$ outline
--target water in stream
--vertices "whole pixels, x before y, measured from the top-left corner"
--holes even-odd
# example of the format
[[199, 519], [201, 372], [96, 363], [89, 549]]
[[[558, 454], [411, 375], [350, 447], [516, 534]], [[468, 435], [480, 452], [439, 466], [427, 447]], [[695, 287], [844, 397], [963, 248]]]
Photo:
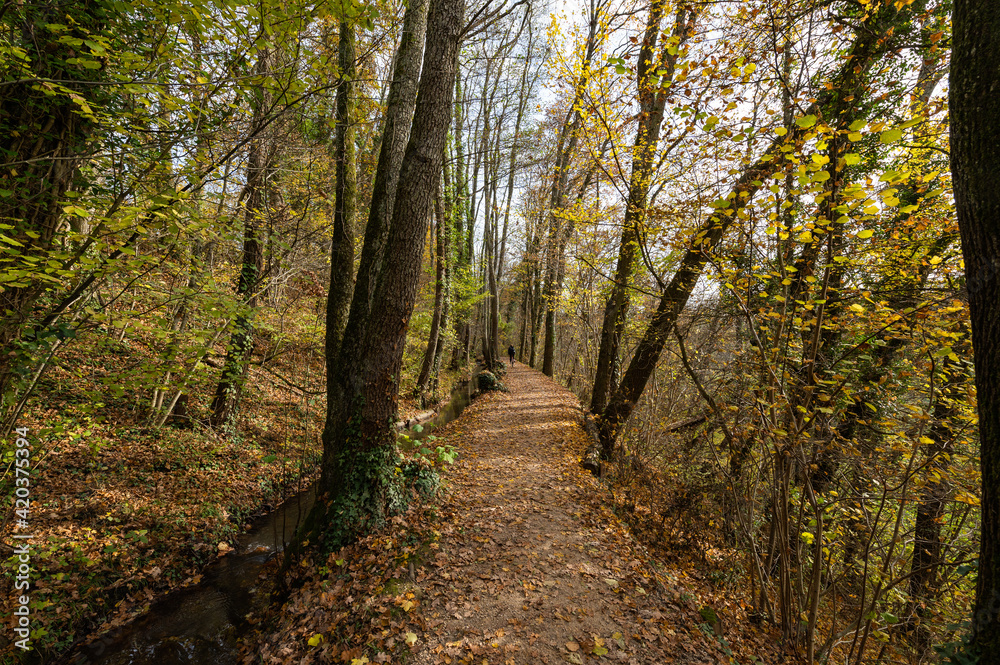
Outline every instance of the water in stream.
[[[68, 660], [75, 665], [234, 665], [237, 661], [239, 638], [247, 627], [245, 616], [250, 610], [253, 600], [263, 585], [260, 576], [264, 563], [285, 547], [315, 501], [315, 486], [289, 499], [273, 512], [258, 518], [247, 533], [239, 539], [233, 552], [207, 567], [199, 584], [175, 591], [152, 605], [148, 612], [124, 628], [105, 635], [93, 643], [82, 648]], [[420, 432], [411, 432], [412, 437], [421, 438], [438, 426], [456, 419], [473, 397], [473, 382], [465, 382], [454, 390], [448, 403]]]
[[227, 665], [236, 663], [238, 637], [246, 626], [244, 618], [262, 582], [259, 578], [264, 563], [276, 553], [282, 551], [315, 501], [315, 488], [310, 488], [286, 501], [276, 510], [256, 520], [251, 529], [239, 539], [233, 551], [207, 568], [200, 583], [174, 592], [152, 605], [147, 613], [122, 629], [111, 633], [82, 649], [70, 662], [82, 665], [145, 665], [202, 664]]

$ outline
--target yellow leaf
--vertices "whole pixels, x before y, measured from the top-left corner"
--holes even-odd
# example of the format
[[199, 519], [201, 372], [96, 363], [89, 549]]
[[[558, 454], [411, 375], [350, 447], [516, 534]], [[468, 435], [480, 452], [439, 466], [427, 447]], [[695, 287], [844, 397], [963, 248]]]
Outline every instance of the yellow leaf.
[[308, 645], [314, 647], [319, 645], [323, 640], [323, 634], [316, 634], [308, 640]]
[[413, 646], [416, 642], [418, 638], [416, 634], [412, 632], [407, 632], [405, 635], [405, 643], [410, 646]]
[[866, 239], [872, 237], [874, 231], [867, 229], [862, 231], [858, 232], [857, 237], [862, 239]]
[[902, 138], [902, 130], [898, 129], [892, 129], [886, 131], [881, 134], [880, 139], [881, 143], [886, 144], [892, 143]]

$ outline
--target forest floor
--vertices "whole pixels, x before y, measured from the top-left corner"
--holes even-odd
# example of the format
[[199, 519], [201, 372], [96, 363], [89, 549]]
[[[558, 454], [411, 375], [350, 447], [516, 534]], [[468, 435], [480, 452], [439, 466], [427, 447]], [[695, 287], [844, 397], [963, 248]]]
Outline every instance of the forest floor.
[[[302, 344], [290, 344], [263, 368], [263, 353], [257, 352], [241, 410], [231, 431], [221, 434], [207, 427], [208, 410], [219, 368], [206, 365], [190, 385], [190, 417], [155, 428], [148, 421], [149, 389], [138, 380], [121, 380], [157, 363], [156, 347], [149, 336], [135, 333], [123, 341], [109, 338], [68, 348], [41, 379], [36, 395], [17, 424], [27, 429], [32, 452], [30, 471], [30, 509], [15, 512], [14, 451], [0, 461], [0, 494], [10, 498], [0, 519], [0, 622], [10, 626], [20, 593], [13, 585], [17, 562], [14, 533], [31, 533], [31, 565], [32, 655], [47, 662], [83, 642], [123, 627], [148, 611], [157, 600], [179, 588], [198, 584], [206, 567], [224, 555], [254, 519], [305, 488], [317, 477], [324, 403], [313, 395], [322, 389], [322, 356]], [[0, 664], [22, 655], [10, 630], [0, 631]], [[424, 408], [409, 398], [400, 403], [401, 418], [414, 417]], [[456, 377], [450, 373], [441, 377], [445, 387]], [[226, 349], [218, 347], [212, 357], [222, 359]], [[291, 378], [291, 383], [274, 380], [274, 375]], [[308, 395], [292, 383], [313, 389]], [[117, 392], [108, 386], [124, 383]]]
[[436, 431], [437, 441], [453, 446], [459, 457], [445, 475], [447, 485], [438, 507], [414, 508], [385, 532], [331, 555], [327, 562], [301, 561], [297, 587], [263, 625], [260, 643], [248, 647], [245, 662], [286, 663], [319, 662], [445, 664], [597, 663], [603, 661], [637, 664], [709, 664], [733, 662], [727, 642], [712, 631], [715, 619], [703, 604], [689, 566], [660, 563], [610, 510], [608, 489], [578, 465], [588, 442], [576, 396], [536, 371], [517, 363], [503, 379], [510, 393], [490, 392], [476, 399], [459, 418]]

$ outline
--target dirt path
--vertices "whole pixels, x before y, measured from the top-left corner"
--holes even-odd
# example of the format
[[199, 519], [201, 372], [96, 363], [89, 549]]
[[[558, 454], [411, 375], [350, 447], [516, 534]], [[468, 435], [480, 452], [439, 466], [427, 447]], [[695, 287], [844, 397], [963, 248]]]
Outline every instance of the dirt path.
[[596, 481], [578, 466], [585, 440], [575, 396], [536, 371], [517, 363], [505, 378], [509, 394], [490, 393], [476, 400], [463, 415], [440, 431], [461, 455], [448, 475], [449, 495], [441, 510], [443, 524], [436, 554], [416, 580], [424, 595], [419, 603], [427, 627], [419, 641], [414, 662], [420, 665], [443, 663], [494, 664], [616, 662], [643, 664], [720, 662], [699, 624], [701, 620], [683, 592], [654, 564], [613, 515], [599, 503], [608, 496]]

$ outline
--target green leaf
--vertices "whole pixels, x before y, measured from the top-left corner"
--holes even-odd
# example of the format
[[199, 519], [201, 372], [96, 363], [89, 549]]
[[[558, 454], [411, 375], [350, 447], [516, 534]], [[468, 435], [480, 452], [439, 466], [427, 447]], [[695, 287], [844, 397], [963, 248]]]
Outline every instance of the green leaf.
[[810, 114], [795, 120], [797, 125], [802, 128], [808, 128], [813, 127], [816, 123], [818, 118], [815, 114]]
[[901, 129], [891, 129], [886, 131], [881, 134], [880, 139], [881, 143], [886, 144], [892, 143], [901, 139], [903, 134]]
[[844, 155], [845, 163], [848, 165], [855, 165], [860, 163], [861, 159], [860, 155], [856, 153], [848, 153]]

